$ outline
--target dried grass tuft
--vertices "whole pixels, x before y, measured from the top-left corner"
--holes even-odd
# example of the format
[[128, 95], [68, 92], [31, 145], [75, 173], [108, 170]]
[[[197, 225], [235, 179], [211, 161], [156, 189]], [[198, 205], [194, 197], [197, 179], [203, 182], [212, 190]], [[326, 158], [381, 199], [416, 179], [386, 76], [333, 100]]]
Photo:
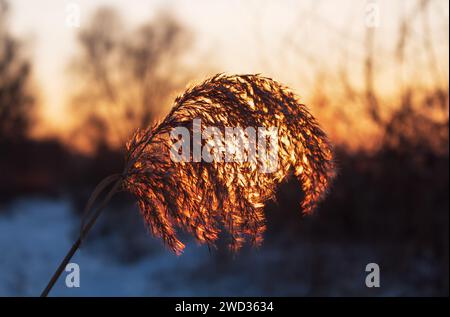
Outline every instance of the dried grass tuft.
[[[258, 75], [227, 75], [219, 74], [189, 89], [175, 100], [172, 110], [162, 122], [150, 128], [137, 131], [127, 144], [127, 163], [129, 167], [124, 182], [124, 188], [136, 196], [143, 218], [153, 234], [162, 238], [169, 247], [179, 255], [185, 246], [177, 237], [177, 228], [192, 233], [199, 242], [214, 245], [222, 226], [231, 235], [230, 248], [235, 251], [239, 249], [248, 238], [253, 245], [260, 245], [265, 227], [264, 206], [267, 201], [274, 198], [277, 185], [292, 174], [300, 180], [305, 197], [300, 207], [304, 213], [311, 213], [327, 189], [334, 174], [334, 167], [332, 150], [325, 134], [309, 111], [288, 88], [271, 79]], [[184, 126], [192, 133], [192, 119], [201, 119], [203, 126], [216, 126], [223, 132], [225, 127], [278, 127], [278, 169], [272, 173], [263, 173], [255, 165], [248, 162], [188, 162], [174, 163], [170, 158], [171, 141], [169, 135], [172, 128]]]

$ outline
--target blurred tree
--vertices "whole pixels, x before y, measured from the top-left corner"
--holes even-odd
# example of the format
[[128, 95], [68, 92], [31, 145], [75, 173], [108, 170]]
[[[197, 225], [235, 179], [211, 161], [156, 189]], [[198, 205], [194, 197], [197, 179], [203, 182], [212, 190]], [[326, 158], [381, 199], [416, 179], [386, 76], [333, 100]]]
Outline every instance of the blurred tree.
[[26, 134], [30, 125], [32, 115], [31, 111], [34, 105], [34, 99], [29, 90], [28, 85], [31, 67], [29, 61], [22, 56], [20, 42], [10, 34], [7, 23], [8, 9], [8, 5], [5, 0], [0, 0], [0, 142], [16, 140], [23, 138]]
[[187, 72], [182, 70], [181, 59], [184, 53], [190, 45], [192, 37], [190, 32], [175, 19], [168, 11], [160, 11], [153, 20], [130, 32], [126, 31], [120, 18], [115, 10], [105, 7], [97, 10], [86, 27], [80, 31], [78, 38], [81, 49], [73, 64], [73, 68], [80, 84], [73, 100], [73, 111], [80, 121], [83, 137], [89, 136], [89, 145], [97, 146], [101, 143], [116, 146], [122, 146], [132, 131], [140, 127], [146, 127], [152, 122], [176, 90], [182, 88], [187, 79]]
[[[448, 53], [448, 43], [441, 39], [448, 37], [448, 18], [442, 13], [445, 6], [442, 1], [422, 0], [412, 0], [406, 5], [402, 4], [396, 11], [394, 5], [392, 13], [399, 16], [389, 23], [381, 23], [379, 27], [367, 27], [358, 21], [355, 25], [353, 10], [346, 12], [346, 23], [341, 24], [320, 13], [328, 5], [314, 1], [306, 2], [292, 26], [300, 32], [287, 32], [280, 43], [280, 52], [286, 57], [274, 59], [273, 66], [299, 70], [290, 73], [296, 74], [303, 90], [310, 93], [308, 102], [315, 112], [334, 142], [342, 144], [356, 150], [361, 149], [373, 150], [386, 144], [388, 138], [401, 139], [396, 133], [404, 133], [400, 129], [399, 120], [403, 120], [407, 111], [417, 112], [407, 118], [408, 125], [419, 119], [436, 125], [436, 131], [441, 131], [440, 126], [448, 122], [448, 64], [445, 58]], [[329, 58], [324, 58], [322, 53], [324, 37], [327, 44], [333, 51]], [[321, 34], [315, 38], [308, 35], [308, 30], [312, 26], [316, 34]], [[389, 28], [393, 30], [389, 37], [383, 36]], [[413, 125], [411, 131], [416, 132]]]

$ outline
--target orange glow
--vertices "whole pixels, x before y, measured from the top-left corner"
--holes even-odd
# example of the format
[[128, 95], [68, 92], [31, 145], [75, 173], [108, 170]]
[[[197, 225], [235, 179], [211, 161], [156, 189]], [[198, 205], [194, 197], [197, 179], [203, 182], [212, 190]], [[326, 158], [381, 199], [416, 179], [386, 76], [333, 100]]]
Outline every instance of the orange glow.
[[[125, 181], [126, 189], [135, 195], [139, 202], [139, 206], [145, 220], [154, 235], [162, 238], [172, 250], [179, 254], [185, 246], [176, 236], [176, 228], [180, 228], [194, 235], [199, 242], [211, 245], [217, 240], [221, 226], [231, 235], [230, 248], [235, 251], [239, 249], [247, 238], [255, 245], [260, 245], [265, 227], [263, 208], [267, 200], [274, 198], [277, 185], [286, 179], [292, 172], [300, 180], [305, 196], [300, 209], [305, 213], [311, 213], [325, 192], [334, 174], [332, 151], [325, 134], [307, 109], [289, 89], [270, 79], [256, 75], [234, 76], [219, 75], [187, 90], [177, 99], [169, 115], [159, 124], [147, 129], [138, 131], [127, 144], [127, 160], [130, 168]], [[208, 125], [222, 128], [237, 126], [278, 127], [278, 169], [272, 173], [262, 173], [254, 162], [175, 163], [170, 158], [170, 141], [168, 135], [173, 127], [184, 126], [192, 132], [191, 121], [198, 117]]]

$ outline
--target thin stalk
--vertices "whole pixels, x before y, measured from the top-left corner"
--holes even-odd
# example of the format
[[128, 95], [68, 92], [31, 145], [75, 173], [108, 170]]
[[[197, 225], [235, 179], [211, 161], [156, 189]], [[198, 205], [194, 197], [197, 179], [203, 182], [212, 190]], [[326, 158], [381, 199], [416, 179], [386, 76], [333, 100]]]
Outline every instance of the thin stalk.
[[[92, 227], [103, 210], [112, 198], [118, 191], [123, 181], [129, 170], [144, 151], [145, 147], [153, 140], [154, 135], [151, 135], [145, 142], [145, 143], [138, 151], [134, 159], [128, 160], [120, 178], [116, 181], [101, 203], [95, 211], [92, 217], [86, 224], [82, 221], [82, 227], [79, 236], [56, 270], [46, 287], [41, 294], [40, 297], [46, 297], [49, 293], [71, 259], [78, 249]], [[102, 185], [103, 182], [108, 180], [109, 176], [104, 180], [98, 184], [87, 204], [85, 212], [85, 216], [89, 215], [90, 208], [94, 203], [99, 194], [103, 190]], [[109, 177], [116, 177], [119, 175], [112, 175]]]
[[115, 182], [113, 186], [107, 194], [101, 204], [97, 208], [94, 213], [92, 217], [86, 224], [82, 229], [78, 238], [74, 243], [69, 251], [62, 261], [50, 280], [43, 292], [41, 293], [41, 297], [46, 297], [49, 293], [71, 259], [76, 252], [79, 248], [82, 242], [87, 235], [101, 213], [115, 194], [117, 193], [122, 183], [122, 178]]

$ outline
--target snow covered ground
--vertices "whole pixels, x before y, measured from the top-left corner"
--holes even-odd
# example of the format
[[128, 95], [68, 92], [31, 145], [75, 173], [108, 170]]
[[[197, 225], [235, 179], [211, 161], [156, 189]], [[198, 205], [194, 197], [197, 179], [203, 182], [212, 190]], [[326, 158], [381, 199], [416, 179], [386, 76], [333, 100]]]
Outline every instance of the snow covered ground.
[[[108, 250], [117, 246], [108, 238], [101, 238], [90, 246], [84, 247], [71, 260], [80, 266], [81, 276], [81, 288], [69, 288], [65, 286], [65, 272], [50, 295], [64, 296], [244, 296], [285, 295], [289, 296], [320, 295], [336, 296], [345, 295], [369, 296], [374, 295], [400, 296], [407, 295], [433, 295], [432, 283], [436, 277], [437, 267], [433, 260], [422, 259], [406, 264], [403, 277], [388, 269], [381, 276], [382, 288], [369, 290], [364, 283], [366, 274], [364, 270], [366, 264], [371, 261], [384, 261], [378, 253], [364, 246], [343, 247], [337, 243], [323, 245], [300, 243], [284, 248], [268, 243], [258, 250], [247, 250], [237, 255], [234, 259], [224, 258], [209, 252], [207, 248], [190, 243], [183, 255], [178, 257], [160, 247], [160, 242], [149, 236], [148, 243], [155, 244], [156, 251], [142, 257], [137, 261], [125, 262], [113, 258]], [[35, 296], [39, 294], [74, 240], [79, 224], [66, 201], [34, 198], [16, 201], [0, 211], [0, 296]]]
[[[73, 242], [78, 222], [70, 211], [69, 204], [63, 201], [33, 200], [17, 201], [7, 212], [0, 217], [0, 249], [2, 253], [0, 257], [0, 295], [5, 296], [15, 295], [24, 296], [37, 296], [46, 284], [49, 278]], [[90, 295], [118, 296], [125, 295], [193, 295], [189, 285], [181, 281], [176, 281], [177, 275], [181, 275], [194, 266], [199, 259], [198, 253], [203, 253], [198, 248], [186, 253], [183, 257], [178, 257], [168, 252], [162, 252], [155, 257], [148, 257], [131, 265], [124, 265], [119, 262], [112, 261], [105, 256], [93, 253], [91, 249], [87, 250], [83, 248], [71, 260], [80, 266], [81, 276], [80, 288], [66, 288], [64, 281], [65, 272], [51, 293], [53, 295], [71, 296]], [[167, 274], [165, 279], [160, 278]]]

